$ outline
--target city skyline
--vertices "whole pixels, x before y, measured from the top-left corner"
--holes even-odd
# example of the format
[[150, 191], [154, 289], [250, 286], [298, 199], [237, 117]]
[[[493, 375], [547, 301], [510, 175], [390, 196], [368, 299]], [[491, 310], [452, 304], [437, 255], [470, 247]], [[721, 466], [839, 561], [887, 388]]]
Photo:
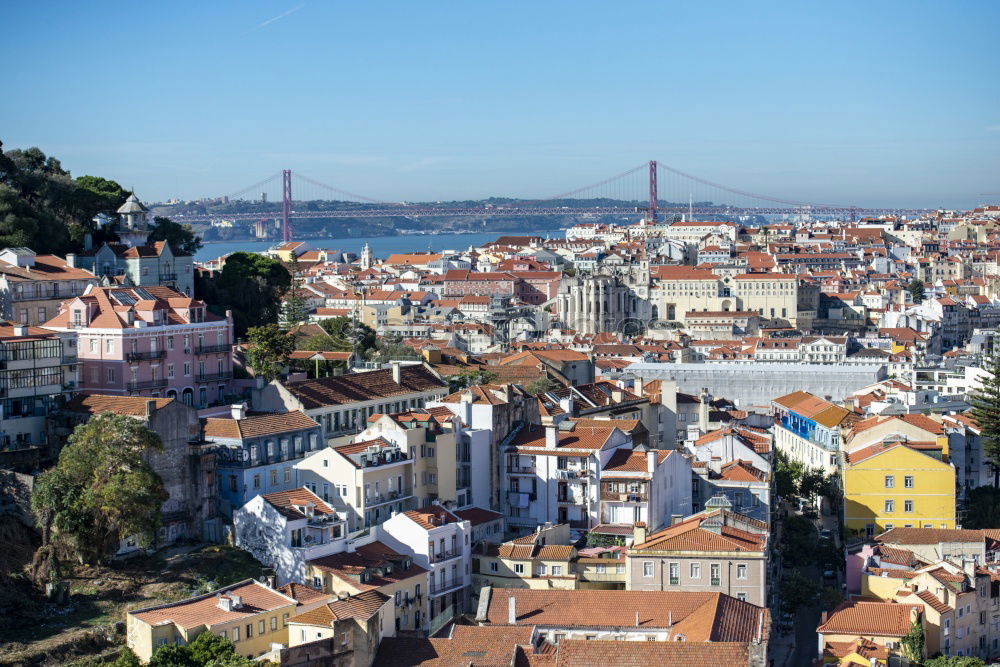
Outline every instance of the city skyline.
[[[425, 201], [501, 196], [539, 198], [589, 183], [651, 158], [728, 186], [801, 201], [912, 207], [968, 207], [999, 200], [1000, 85], [995, 76], [1000, 58], [990, 47], [989, 32], [1000, 10], [990, 3], [971, 3], [963, 14], [946, 7], [849, 3], [832, 9], [777, 3], [760, 10], [727, 3], [710, 11], [637, 2], [612, 13], [596, 3], [490, 7], [381, 5], [377, 8], [308, 2], [254, 2], [175, 8], [106, 3], [86, 8], [57, 2], [58, 11], [22, 5], [7, 9], [12, 24], [23, 27], [0, 50], [20, 64], [0, 75], [4, 88], [21, 103], [0, 110], [4, 149], [39, 146], [73, 172], [115, 178], [147, 200], [190, 199], [228, 194], [282, 168], [291, 168], [341, 188], [380, 199]], [[90, 65], [71, 69], [66, 66], [85, 55]], [[31, 39], [47, 36], [40, 52]]]

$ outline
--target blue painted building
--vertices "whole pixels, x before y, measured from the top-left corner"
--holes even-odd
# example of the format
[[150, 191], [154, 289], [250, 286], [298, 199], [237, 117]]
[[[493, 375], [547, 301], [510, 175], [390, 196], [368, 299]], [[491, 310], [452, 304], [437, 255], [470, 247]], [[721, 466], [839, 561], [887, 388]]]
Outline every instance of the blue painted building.
[[298, 489], [295, 463], [303, 459], [305, 455], [323, 446], [322, 429], [319, 423], [299, 411], [279, 413], [246, 413], [243, 406], [234, 406], [231, 418], [208, 418], [202, 421], [205, 441], [216, 445], [212, 450], [216, 453], [220, 511], [230, 518], [234, 509], [241, 507], [258, 495]]

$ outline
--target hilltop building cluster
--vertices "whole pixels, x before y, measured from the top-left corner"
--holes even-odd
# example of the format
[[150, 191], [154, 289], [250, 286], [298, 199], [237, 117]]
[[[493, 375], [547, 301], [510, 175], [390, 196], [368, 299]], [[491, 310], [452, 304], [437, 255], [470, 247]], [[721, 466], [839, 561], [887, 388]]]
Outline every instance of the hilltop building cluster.
[[[233, 641], [239, 654], [293, 664], [395, 665], [412, 664], [782, 664], [795, 648], [780, 584], [788, 575], [779, 527], [789, 513], [814, 513], [847, 566], [827, 578], [842, 601], [826, 612], [807, 651], [823, 664], [892, 664], [914, 623], [924, 628], [925, 653], [1000, 659], [1000, 530], [963, 530], [963, 507], [973, 489], [997, 484], [997, 466], [984, 455], [982, 432], [969, 413], [971, 395], [987, 375], [1000, 317], [1000, 206], [921, 217], [747, 225], [735, 221], [679, 220], [620, 225], [578, 223], [559, 239], [511, 235], [465, 250], [352, 256], [291, 241], [268, 252], [297, 272], [286, 298], [306, 304], [302, 320], [282, 323], [295, 339], [331, 338], [328, 349], [297, 349], [276, 379], [255, 376], [246, 342], [234, 339], [233, 315], [195, 295], [195, 274], [222, 271], [226, 257], [200, 264], [162, 242], [146, 244], [145, 207], [133, 196], [122, 208], [123, 240], [60, 259], [21, 248], [0, 249], [1, 467], [33, 471], [53, 461], [74, 426], [104, 411], [131, 416], [160, 434], [165, 449], [151, 460], [168, 491], [157, 548], [185, 539], [233, 543], [260, 561], [264, 575], [202, 595], [127, 613], [127, 644], [146, 662], [158, 648], [211, 632]], [[353, 340], [337, 340], [319, 323], [334, 317], [365, 325], [403, 354], [373, 363]], [[791, 464], [822, 477], [826, 489], [798, 503], [778, 493], [779, 470]], [[134, 539], [123, 535], [119, 556], [139, 551]]]

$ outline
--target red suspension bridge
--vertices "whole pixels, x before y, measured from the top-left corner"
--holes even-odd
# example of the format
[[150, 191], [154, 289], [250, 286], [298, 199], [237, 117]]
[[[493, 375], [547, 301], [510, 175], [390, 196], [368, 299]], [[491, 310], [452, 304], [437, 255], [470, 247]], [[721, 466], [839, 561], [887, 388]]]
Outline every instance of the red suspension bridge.
[[[505, 199], [485, 205], [407, 203], [382, 200], [352, 193], [285, 169], [226, 197], [217, 199], [228, 203], [231, 211], [175, 216], [185, 222], [207, 222], [220, 219], [237, 220], [280, 219], [284, 240], [292, 240], [294, 219], [425, 217], [473, 216], [478, 217], [553, 215], [590, 217], [612, 215], [631, 216], [641, 215], [652, 221], [659, 216], [693, 215], [698, 216], [811, 215], [832, 216], [855, 221], [858, 216], [901, 215], [913, 216], [932, 212], [928, 209], [902, 209], [814, 203], [790, 200], [736, 189], [694, 176], [655, 161], [650, 161], [619, 174], [571, 191], [536, 200]], [[318, 202], [333, 202], [331, 207]]]

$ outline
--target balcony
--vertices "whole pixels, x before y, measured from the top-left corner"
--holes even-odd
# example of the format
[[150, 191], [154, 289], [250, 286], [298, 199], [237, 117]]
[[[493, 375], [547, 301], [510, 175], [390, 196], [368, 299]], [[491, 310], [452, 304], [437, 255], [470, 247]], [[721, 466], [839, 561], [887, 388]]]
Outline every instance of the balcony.
[[384, 504], [408, 499], [412, 497], [412, 488], [407, 488], [400, 491], [391, 491], [375, 495], [369, 496], [365, 498], [365, 507], [368, 508]]
[[512, 465], [507, 467], [508, 474], [536, 474], [536, 469], [534, 465]]
[[646, 502], [648, 498], [645, 493], [637, 492], [619, 493], [621, 492], [610, 492], [602, 491], [600, 497], [601, 501], [624, 502]]
[[433, 578], [430, 583], [430, 594], [433, 596], [439, 596], [460, 588], [464, 586], [464, 578], [460, 575], [447, 579], [443, 582], [436, 578]]
[[146, 381], [128, 383], [127, 388], [129, 392], [134, 392], [155, 389], [161, 389], [166, 387], [168, 383], [168, 379], [158, 379]]
[[79, 358], [75, 355], [63, 355], [61, 358], [61, 365], [75, 365], [79, 363]]
[[227, 372], [207, 374], [198, 374], [196, 378], [198, 383], [203, 383], [219, 381], [224, 381], [232, 379], [233, 375], [232, 371], [227, 371]]
[[225, 352], [229, 352], [232, 347], [230, 344], [218, 344], [216, 345], [198, 345], [195, 349], [197, 354], [201, 355], [206, 354], [212, 354]]
[[461, 548], [456, 547], [454, 548], [429, 554], [429, 563], [441, 563], [461, 556], [463, 552]]
[[173, 281], [177, 281], [177, 273], [161, 272], [159, 275], [159, 282]]
[[166, 354], [165, 350], [141, 352], [136, 351], [130, 352], [126, 354], [126, 360], [129, 362], [135, 362], [153, 360], [157, 360], [165, 358]]

